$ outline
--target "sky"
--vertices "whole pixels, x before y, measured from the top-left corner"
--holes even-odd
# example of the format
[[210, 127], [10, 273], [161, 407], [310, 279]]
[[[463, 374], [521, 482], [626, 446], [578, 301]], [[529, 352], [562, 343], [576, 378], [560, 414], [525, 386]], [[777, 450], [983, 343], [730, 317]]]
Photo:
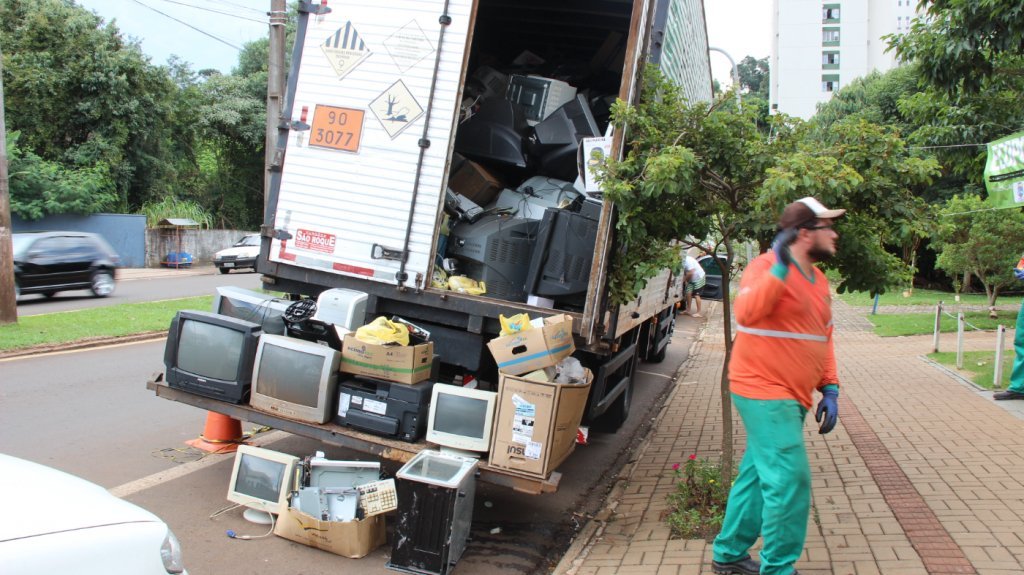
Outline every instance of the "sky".
[[140, 41], [143, 53], [150, 57], [154, 65], [165, 65], [171, 55], [176, 55], [183, 60], [191, 63], [194, 70], [213, 68], [227, 74], [237, 65], [239, 50], [246, 42], [267, 37], [270, 0], [74, 0], [77, 4], [97, 14], [107, 22], [115, 21], [123, 35], [132, 37]]
[[[270, 7], [270, 0], [75, 0], [78, 4], [95, 12], [108, 21], [116, 19], [118, 27], [124, 34], [140, 40], [143, 52], [157, 65], [164, 65], [170, 55], [175, 54], [193, 65], [193, 69], [214, 68], [228, 74], [237, 63], [238, 50], [226, 44], [241, 47], [245, 42], [266, 37], [268, 30], [266, 13]], [[770, 56], [772, 0], [704, 0], [709, 45], [726, 51], [738, 64], [747, 54], [760, 58]], [[717, 51], [710, 54], [713, 75], [724, 86], [731, 84], [729, 60]]]

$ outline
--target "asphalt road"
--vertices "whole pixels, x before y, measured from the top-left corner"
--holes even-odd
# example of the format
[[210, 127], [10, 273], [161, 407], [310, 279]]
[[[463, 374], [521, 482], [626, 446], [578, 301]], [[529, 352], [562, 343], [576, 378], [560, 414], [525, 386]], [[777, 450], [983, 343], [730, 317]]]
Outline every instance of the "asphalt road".
[[153, 270], [149, 273], [138, 270], [121, 270], [114, 293], [107, 298], [96, 298], [87, 290], [79, 290], [60, 292], [50, 299], [40, 294], [24, 295], [17, 300], [18, 317], [127, 303], [143, 302], [213, 294], [216, 287], [227, 285], [256, 290], [262, 289], [260, 275], [252, 272], [233, 272], [223, 275], [217, 273], [213, 267], [191, 270]]
[[[201, 433], [206, 414], [199, 409], [155, 397], [143, 384], [162, 367], [163, 340], [0, 361], [0, 420], [5, 422], [0, 451], [44, 463], [85, 477], [150, 510], [166, 520], [184, 544], [186, 566], [192, 575], [231, 573], [314, 575], [332, 573], [385, 574], [390, 545], [382, 546], [362, 560], [348, 559], [272, 536], [248, 541], [226, 538], [225, 529], [256, 536], [266, 532], [266, 527], [246, 522], [237, 509], [209, 518], [229, 504], [225, 499], [233, 455], [206, 455], [182, 444]], [[659, 408], [698, 328], [697, 321], [682, 315], [664, 363], [639, 365], [631, 417], [617, 434], [592, 434], [590, 444], [579, 448], [559, 469], [564, 476], [556, 494], [531, 496], [480, 483], [474, 508], [473, 539], [454, 573], [546, 574], [567, 548], [576, 529], [600, 507], [607, 492]], [[118, 287], [154, 298], [210, 293], [215, 285], [250, 279], [258, 284], [256, 273], [129, 280]], [[257, 434], [255, 442], [301, 457], [322, 449], [332, 459], [368, 459], [365, 455], [276, 431]], [[392, 474], [399, 466], [385, 461], [384, 468]]]

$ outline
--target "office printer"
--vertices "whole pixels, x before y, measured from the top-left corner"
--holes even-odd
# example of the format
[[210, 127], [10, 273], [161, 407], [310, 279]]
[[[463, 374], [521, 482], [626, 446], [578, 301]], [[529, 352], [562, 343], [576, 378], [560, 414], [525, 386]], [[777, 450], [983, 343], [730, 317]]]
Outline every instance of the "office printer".
[[431, 393], [434, 383], [432, 379], [413, 384], [401, 384], [364, 376], [355, 376], [338, 382], [338, 410], [332, 421], [339, 425], [351, 427], [377, 435], [396, 438], [414, 443], [425, 434]]

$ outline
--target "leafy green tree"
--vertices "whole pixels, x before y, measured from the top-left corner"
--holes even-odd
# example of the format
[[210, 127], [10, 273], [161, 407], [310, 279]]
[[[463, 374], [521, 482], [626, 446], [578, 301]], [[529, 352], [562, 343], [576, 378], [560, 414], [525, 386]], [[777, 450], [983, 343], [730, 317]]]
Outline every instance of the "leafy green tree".
[[909, 33], [887, 37], [891, 46], [902, 60], [919, 62], [923, 76], [934, 85], [951, 92], [961, 89], [972, 93], [982, 89], [984, 81], [995, 76], [1024, 75], [1024, 5], [1018, 0], [918, 0], [918, 10], [924, 10], [926, 17], [915, 19]]
[[993, 211], [986, 206], [981, 197], [972, 195], [958, 195], [949, 200], [941, 210], [938, 229], [933, 240], [940, 251], [936, 265], [954, 278], [970, 274], [978, 278], [984, 287], [990, 306], [995, 306], [1000, 291], [1016, 283], [1012, 271], [1024, 248], [1024, 213], [1019, 209]]
[[87, 170], [107, 175], [117, 191], [115, 209], [126, 210], [131, 202], [164, 173], [160, 150], [162, 130], [166, 122], [171, 85], [165, 70], [150, 65], [136, 44], [125, 42], [115, 26], [103, 24], [98, 17], [66, 0], [3, 0], [0, 4], [0, 40], [4, 45], [4, 68], [5, 102], [9, 130], [21, 132], [20, 145], [43, 160], [58, 163], [67, 171]]
[[757, 59], [748, 55], [741, 60], [737, 65], [737, 71], [740, 81], [741, 86], [747, 93], [757, 95], [766, 101], [769, 97], [769, 78], [770, 78], [768, 57]]

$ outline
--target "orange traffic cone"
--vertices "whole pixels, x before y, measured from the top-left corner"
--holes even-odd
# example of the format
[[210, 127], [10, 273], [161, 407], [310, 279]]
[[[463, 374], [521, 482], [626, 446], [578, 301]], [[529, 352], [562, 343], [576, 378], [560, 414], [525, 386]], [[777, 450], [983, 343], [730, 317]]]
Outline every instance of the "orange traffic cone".
[[244, 437], [242, 433], [240, 420], [215, 412], [209, 410], [201, 437], [185, 442], [190, 446], [204, 451], [216, 453], [232, 453], [236, 451], [239, 444], [243, 443]]

